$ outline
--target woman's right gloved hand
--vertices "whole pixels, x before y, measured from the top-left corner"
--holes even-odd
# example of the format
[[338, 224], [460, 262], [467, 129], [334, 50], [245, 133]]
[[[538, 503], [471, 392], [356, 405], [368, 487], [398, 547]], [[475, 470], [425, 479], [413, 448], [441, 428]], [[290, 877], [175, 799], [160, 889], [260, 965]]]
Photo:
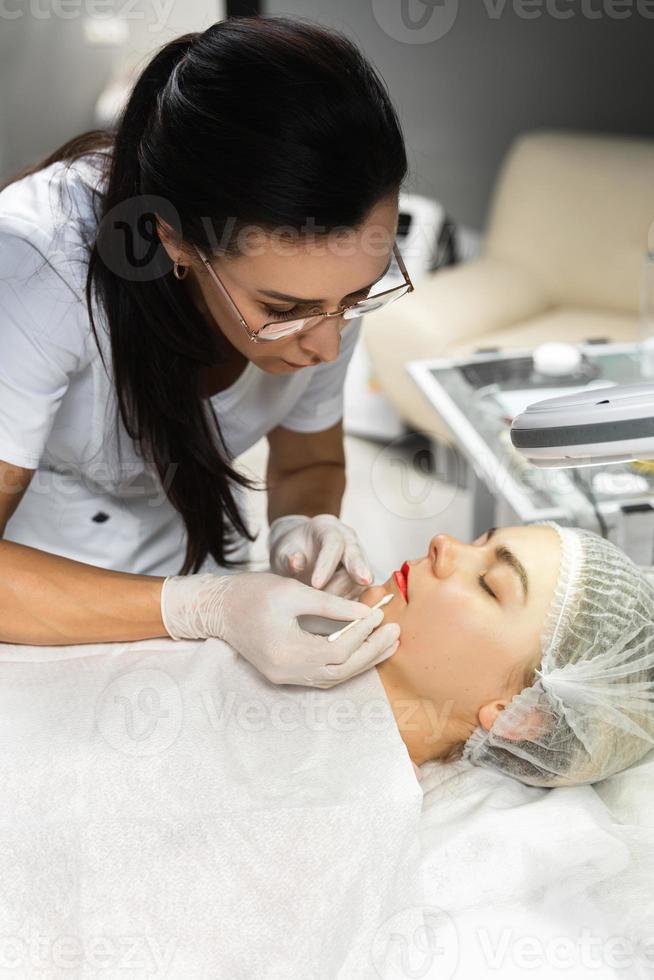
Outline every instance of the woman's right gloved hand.
[[[383, 610], [372, 610], [364, 604], [317, 590], [291, 579], [264, 572], [246, 572], [227, 575], [201, 574], [167, 577], [163, 583], [161, 597], [161, 612], [165, 629], [173, 639], [219, 637], [228, 643], [273, 683], [305, 685], [328, 688], [356, 675], [386, 659], [394, 653], [399, 643], [399, 626], [388, 624], [372, 632], [383, 620]], [[333, 643], [305, 631], [298, 624], [297, 616], [316, 616], [335, 620], [334, 631], [345, 621], [363, 619]]]

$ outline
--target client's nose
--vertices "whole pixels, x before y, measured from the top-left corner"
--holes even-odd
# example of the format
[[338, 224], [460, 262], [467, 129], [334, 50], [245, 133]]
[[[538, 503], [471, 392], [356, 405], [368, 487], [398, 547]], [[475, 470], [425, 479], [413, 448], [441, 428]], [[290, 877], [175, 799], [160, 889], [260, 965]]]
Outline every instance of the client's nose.
[[432, 563], [435, 575], [439, 578], [447, 578], [454, 570], [457, 563], [457, 557], [460, 550], [463, 546], [457, 539], [446, 533], [441, 533], [432, 538], [429, 545], [429, 557]]

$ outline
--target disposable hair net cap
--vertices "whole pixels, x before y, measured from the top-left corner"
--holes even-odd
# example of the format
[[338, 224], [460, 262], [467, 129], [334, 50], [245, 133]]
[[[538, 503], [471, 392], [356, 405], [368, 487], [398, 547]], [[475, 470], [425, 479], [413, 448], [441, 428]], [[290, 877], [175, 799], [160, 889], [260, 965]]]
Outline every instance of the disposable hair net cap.
[[537, 786], [557, 786], [596, 782], [632, 766], [654, 746], [654, 580], [651, 569], [640, 568], [610, 542], [589, 531], [564, 527], [546, 520], [540, 524], [554, 528], [560, 537], [561, 553], [557, 585], [541, 631], [542, 659], [534, 683], [512, 698], [488, 731], [479, 725], [464, 744], [463, 757], [473, 763], [501, 771], [525, 783]]

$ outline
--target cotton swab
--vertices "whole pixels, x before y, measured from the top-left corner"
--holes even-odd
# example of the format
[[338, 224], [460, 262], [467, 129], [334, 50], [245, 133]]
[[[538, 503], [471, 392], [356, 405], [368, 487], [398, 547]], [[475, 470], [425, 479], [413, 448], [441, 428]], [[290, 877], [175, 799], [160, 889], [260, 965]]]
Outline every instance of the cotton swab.
[[[362, 620], [356, 619], [346, 625], [335, 632], [327, 636], [327, 640], [331, 642], [336, 640], [359, 622]], [[371, 611], [382, 607], [392, 600], [394, 594], [387, 594], [380, 600], [370, 608]]]

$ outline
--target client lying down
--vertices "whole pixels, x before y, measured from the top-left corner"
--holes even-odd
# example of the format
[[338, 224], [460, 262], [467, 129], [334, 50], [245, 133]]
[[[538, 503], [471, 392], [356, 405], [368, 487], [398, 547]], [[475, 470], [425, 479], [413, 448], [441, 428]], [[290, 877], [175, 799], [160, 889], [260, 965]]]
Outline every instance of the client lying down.
[[547, 522], [538, 525], [493, 529], [468, 546], [442, 533], [431, 540], [427, 556], [407, 563], [384, 584], [369, 589], [361, 599], [371, 606], [390, 591], [395, 599], [385, 607], [385, 621], [401, 624], [400, 649], [377, 667], [403, 739], [415, 766], [431, 759], [452, 760], [463, 757], [533, 785], [552, 786], [595, 782], [633, 765], [654, 745], [654, 588], [644, 572], [614, 545], [592, 533]]
[[[387, 949], [393, 954], [405, 911], [425, 906], [420, 860], [423, 795], [411, 765], [459, 755], [533, 785], [550, 786], [597, 781], [636, 762], [654, 744], [654, 586], [619, 550], [591, 533], [546, 526], [497, 529], [467, 546], [444, 534], [433, 538], [427, 555], [363, 596], [369, 606], [391, 592], [384, 619], [401, 624], [401, 645], [388, 660], [326, 690], [272, 683], [221, 640], [143, 642], [43, 648], [0, 644], [0, 806], [5, 817], [0, 861], [2, 933], [12, 938], [12, 965], [25, 975], [43, 975], [42, 952], [63, 937], [75, 937], [81, 977], [97, 973], [79, 959], [95, 952], [99, 938], [112, 944], [111, 976], [117, 975], [120, 938], [142, 936], [170, 977], [371, 978], [391, 975], [382, 964]], [[32, 948], [40, 955], [29, 971]]]

